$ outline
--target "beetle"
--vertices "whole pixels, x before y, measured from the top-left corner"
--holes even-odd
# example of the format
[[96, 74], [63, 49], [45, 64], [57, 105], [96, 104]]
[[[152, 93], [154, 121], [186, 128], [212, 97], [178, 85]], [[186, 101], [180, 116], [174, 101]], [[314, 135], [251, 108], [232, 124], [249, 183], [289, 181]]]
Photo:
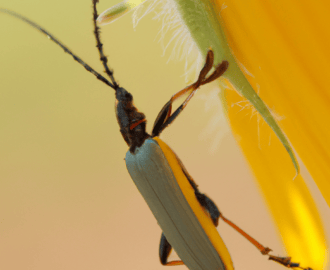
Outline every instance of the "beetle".
[[[97, 0], [93, 0], [93, 12], [94, 32], [101, 61], [110, 80], [110, 81], [96, 71], [77, 56], [50, 33], [32, 21], [12, 11], [1, 9], [0, 10], [24, 21], [43, 33], [63, 49], [97, 78], [115, 90], [116, 102], [116, 114], [122, 136], [129, 147], [125, 160], [129, 172], [134, 182], [156, 218], [162, 230], [159, 252], [160, 262], [165, 266], [185, 264], [189, 269], [234, 269], [228, 251], [216, 229], [220, 218], [239, 232], [260, 250], [262, 254], [268, 255], [270, 259], [290, 268], [299, 267], [298, 263], [292, 263], [289, 257], [279, 257], [268, 254], [271, 250], [259, 243], [223, 216], [213, 201], [206, 195], [200, 192], [197, 185], [186, 169], [181, 161], [168, 145], [158, 137], [178, 116], [184, 109], [199, 87], [215, 80], [223, 74], [228, 67], [228, 62], [224, 61], [216, 67], [212, 73], [208, 76], [213, 66], [214, 57], [211, 49], [208, 53], [204, 65], [196, 82], [188, 86], [174, 95], [162, 108], [155, 121], [151, 134], [146, 133], [146, 120], [145, 115], [137, 110], [133, 103], [133, 96], [116, 82], [112, 72], [107, 64], [107, 57], [105, 57], [96, 20], [98, 16], [96, 8]], [[184, 102], [172, 113], [172, 103], [185, 94], [189, 94]], [[181, 260], [175, 261], [167, 261], [173, 245]]]

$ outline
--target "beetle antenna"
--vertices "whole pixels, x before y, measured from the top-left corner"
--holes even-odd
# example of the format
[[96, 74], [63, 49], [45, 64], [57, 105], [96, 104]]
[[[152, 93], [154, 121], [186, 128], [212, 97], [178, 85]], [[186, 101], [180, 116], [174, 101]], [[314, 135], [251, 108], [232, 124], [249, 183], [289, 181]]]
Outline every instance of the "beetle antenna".
[[99, 51], [100, 59], [105, 69], [105, 71], [110, 78], [114, 86], [115, 91], [119, 86], [115, 80], [113, 75], [113, 71], [108, 67], [108, 60], [103, 51], [103, 45], [100, 38], [100, 29], [97, 24], [97, 19], [99, 15], [98, 15], [96, 6], [99, 1], [100, 0], [93, 0], [93, 18], [94, 30], [94, 34], [96, 39], [98, 51]]
[[116, 90], [119, 86], [115, 83], [113, 84], [110, 82], [103, 76], [96, 71], [79, 57], [76, 55], [53, 35], [39, 25], [27, 18], [17, 13], [7, 9], [0, 8], [0, 12], [7, 13], [7, 14], [17, 18], [25, 22], [45, 35], [51, 40], [58, 45], [67, 53], [73, 57], [73, 59], [83, 66], [86, 70], [90, 72], [99, 80]]

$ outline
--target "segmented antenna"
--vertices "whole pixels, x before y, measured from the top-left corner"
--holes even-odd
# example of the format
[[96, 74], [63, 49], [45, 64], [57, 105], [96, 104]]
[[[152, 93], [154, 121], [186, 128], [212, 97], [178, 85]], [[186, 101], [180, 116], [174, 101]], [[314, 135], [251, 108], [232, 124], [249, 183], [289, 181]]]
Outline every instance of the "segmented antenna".
[[96, 6], [99, 1], [100, 0], [92, 0], [93, 2], [93, 18], [94, 30], [94, 34], [96, 39], [98, 51], [99, 51], [100, 59], [105, 69], [105, 71], [110, 78], [114, 86], [114, 89], [117, 89], [119, 86], [115, 80], [113, 76], [113, 73], [108, 66], [108, 60], [106, 56], [104, 55], [103, 50], [103, 45], [100, 38], [100, 29], [97, 25], [97, 22], [98, 14]]
[[[118, 88], [118, 84], [113, 80], [115, 79], [111, 79], [114, 83], [114, 84], [110, 82], [104, 77], [96, 71], [79, 57], [75, 54], [49, 32], [36, 23], [25, 17], [17, 13], [7, 9], [0, 8], [0, 12], [2, 12], [17, 18], [25, 22], [45, 35], [51, 40], [58, 45], [67, 53], [71, 55], [75, 61], [76, 61], [80, 64], [88, 71], [92, 73], [96, 78], [109, 86], [115, 90]], [[103, 63], [105, 62], [101, 59]], [[103, 56], [103, 51], [102, 54]], [[106, 60], [105, 63], [106, 65]]]

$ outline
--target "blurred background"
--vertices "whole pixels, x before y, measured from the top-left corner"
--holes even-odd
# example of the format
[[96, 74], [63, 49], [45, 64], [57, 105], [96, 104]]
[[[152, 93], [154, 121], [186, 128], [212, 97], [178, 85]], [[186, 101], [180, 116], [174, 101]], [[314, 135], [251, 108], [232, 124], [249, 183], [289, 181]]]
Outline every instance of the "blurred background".
[[[114, 111], [114, 91], [88, 73], [61, 49], [31, 27], [5, 14], [0, 13], [0, 33], [1, 39], [0, 62], [0, 269], [12, 270], [21, 269], [47, 270], [86, 269], [137, 269], [149, 270], [165, 269], [159, 264], [158, 249], [161, 231], [147, 206], [131, 180], [124, 162], [127, 146], [120, 134]], [[240, 226], [263, 244], [273, 249], [275, 254], [284, 255], [285, 251], [249, 169], [221, 113], [221, 105], [217, 100], [217, 82], [202, 88], [183, 113], [161, 136], [179, 156], [203, 192], [207, 193], [216, 203], [225, 216]], [[152, 13], [143, 18], [134, 31], [130, 14], [102, 28], [102, 38], [105, 51], [119, 83], [134, 95], [135, 105], [147, 115], [149, 132], [159, 111], [172, 95], [187, 85], [184, 74], [185, 61], [169, 60], [173, 46], [169, 46], [165, 54], [157, 36], [162, 22], [153, 19]], [[92, 24], [91, 1], [65, 0], [51, 1], [32, 0], [28, 1], [2, 0], [1, 7], [11, 9], [28, 17], [47, 29], [99, 72], [103, 71], [95, 45]], [[230, 252], [236, 269], [284, 269], [279, 265], [271, 262], [237, 233], [221, 222], [218, 229]], [[323, 217], [328, 208], [313, 183], [309, 181], [309, 186]], [[121, 1], [107, 0], [100, 3], [98, 7], [100, 12]], [[324, 220], [326, 229], [330, 227], [330, 218]], [[310, 180], [308, 173], [302, 168], [304, 177]], [[189, 84], [196, 78], [192, 74], [188, 79]], [[186, 266], [177, 266], [178, 270]]]

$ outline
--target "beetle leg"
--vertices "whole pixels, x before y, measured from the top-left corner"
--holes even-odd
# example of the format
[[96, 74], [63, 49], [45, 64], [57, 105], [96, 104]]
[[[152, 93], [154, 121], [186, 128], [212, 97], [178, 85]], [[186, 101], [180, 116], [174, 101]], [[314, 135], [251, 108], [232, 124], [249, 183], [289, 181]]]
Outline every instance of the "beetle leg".
[[217, 228], [219, 220], [221, 214], [218, 208], [215, 204], [209, 197], [204, 194], [198, 192], [198, 193], [195, 192], [196, 197], [199, 202], [204, 209], [208, 212], [211, 218], [213, 223]]
[[183, 265], [184, 263], [180, 260], [173, 261], [169, 262], [167, 260], [172, 250], [172, 247], [165, 237], [164, 233], [162, 233], [160, 242], [159, 253], [160, 261], [162, 265], [168, 266], [179, 265]]
[[295, 263], [291, 262], [291, 257], [280, 257], [271, 255], [267, 255], [269, 256], [269, 260], [272, 260], [281, 264], [289, 268], [299, 268], [305, 270], [312, 270], [312, 268], [305, 268], [301, 267], [299, 263]]
[[158, 136], [164, 128], [162, 128], [163, 125], [168, 119], [171, 115], [172, 105], [173, 102], [180, 97], [192, 89], [194, 90], [195, 85], [197, 82], [193, 83], [195, 84], [190, 85], [173, 95], [170, 100], [166, 103], [159, 113], [154, 123], [153, 129], [152, 132], [152, 137]]
[[178, 92], [174, 95], [171, 98], [164, 106], [159, 113], [154, 123], [153, 129], [152, 132], [152, 137], [158, 136], [167, 125], [164, 128], [164, 124], [167, 122], [171, 115], [172, 103], [177, 99], [192, 89], [195, 90], [195, 83], [185, 88]]
[[222, 63], [217, 66], [215, 70], [209, 77], [204, 80], [203, 81], [201, 85], [209, 83], [215, 80], [221, 76], [228, 68], [229, 64], [228, 61], [222, 61]]
[[171, 114], [172, 104], [171, 100], [167, 102], [159, 113], [154, 123], [153, 129], [152, 132], [152, 137], [158, 136], [160, 134], [160, 130], [164, 122], [168, 119]]
[[191, 93], [186, 99], [182, 105], [182, 111], [187, 105], [187, 104], [200, 86], [211, 82], [217, 79], [218, 78], [227, 70], [228, 66], [229, 63], [227, 61], [223, 61], [220, 65], [217, 66], [215, 70], [209, 77], [204, 79], [203, 81], [199, 81], [199, 80], [193, 85], [194, 89]]
[[[209, 50], [207, 54], [207, 55], [204, 67], [202, 69], [196, 82], [192, 84], [181, 90], [172, 96], [170, 100], [167, 102], [159, 113], [155, 121], [152, 133], [152, 137], [157, 136], [161, 133], [160, 132], [166, 127], [162, 128], [163, 124], [167, 121], [171, 114], [172, 103], [177, 99], [192, 89], [194, 91], [202, 84], [207, 74], [211, 69], [213, 65], [214, 57], [213, 51]], [[186, 104], [187, 100], [187, 98], [185, 102]]]
[[190, 175], [180, 159], [176, 154], [176, 156], [177, 160], [181, 167], [183, 172], [187, 178], [194, 191], [196, 198], [200, 204], [209, 214], [215, 227], [219, 226], [218, 225], [219, 218], [221, 214], [215, 203], [207, 196], [204, 194], [200, 193], [198, 186], [193, 179], [191, 175]]
[[158, 136], [163, 129], [162, 126], [168, 119], [171, 115], [171, 113], [172, 103], [177, 99], [192, 89], [193, 91], [199, 87], [201, 85], [207, 74], [211, 69], [213, 65], [214, 57], [213, 51], [209, 50], [207, 54], [207, 55], [204, 67], [202, 69], [196, 82], [188, 86], [175, 94], [171, 97], [170, 101], [167, 102], [159, 113], [155, 121], [152, 133], [152, 136]]
[[214, 54], [212, 50], [209, 50], [206, 57], [205, 63], [201, 71], [200, 72], [199, 76], [196, 82], [195, 81], [196, 88], [198, 88], [204, 80], [209, 71], [211, 70], [214, 62]]
[[233, 228], [243, 236], [257, 248], [258, 248], [260, 252], [264, 255], [266, 255], [271, 251], [273, 250], [269, 249], [271, 248], [265, 247], [244, 231], [235, 224], [226, 218], [221, 214], [220, 213], [220, 218]]
[[268, 253], [273, 250], [269, 249], [271, 248], [265, 247], [253, 238], [232, 222], [226, 218], [220, 213], [220, 218], [223, 220], [238, 232], [242, 235], [249, 241], [257, 248], [258, 248], [262, 255], [267, 255], [269, 256], [269, 260], [272, 260], [281, 264], [289, 268], [299, 268], [305, 270], [313, 270], [310, 268], [306, 268], [300, 267], [299, 263], [295, 263], [291, 262], [291, 257], [281, 257], [268, 254]]
[[[158, 115], [154, 124], [152, 133], [152, 137], [158, 136], [165, 128], [175, 120], [177, 116], [181, 113], [195, 93], [200, 86], [206, 84], [215, 80], [221, 76], [225, 72], [228, 67], [228, 62], [224, 61], [216, 67], [215, 71], [207, 78], [205, 78], [206, 74], [212, 68], [213, 60], [213, 52], [210, 57], [208, 53], [208, 56], [205, 65], [200, 73], [198, 80], [196, 82], [180, 91], [174, 95], [172, 97], [165, 105]], [[192, 91], [189, 95], [185, 100], [177, 109], [172, 115], [171, 113], [172, 103], [177, 99], [189, 91]], [[212, 62], [207, 61], [212, 61]]]

